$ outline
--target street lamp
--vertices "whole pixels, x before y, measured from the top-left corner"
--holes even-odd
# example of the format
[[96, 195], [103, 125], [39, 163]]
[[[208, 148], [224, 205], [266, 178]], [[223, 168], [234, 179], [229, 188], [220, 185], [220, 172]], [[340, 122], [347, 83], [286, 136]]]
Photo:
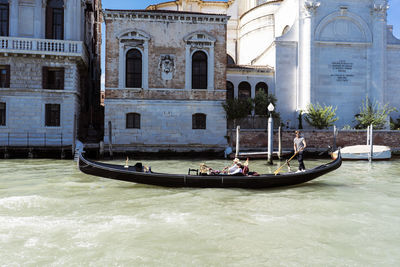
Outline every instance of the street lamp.
[[274, 110], [274, 106], [271, 102], [268, 106], [268, 110], [270, 113], [270, 115], [268, 119], [268, 158], [267, 163], [271, 165], [273, 164], [272, 158], [273, 148], [273, 122], [272, 113]]

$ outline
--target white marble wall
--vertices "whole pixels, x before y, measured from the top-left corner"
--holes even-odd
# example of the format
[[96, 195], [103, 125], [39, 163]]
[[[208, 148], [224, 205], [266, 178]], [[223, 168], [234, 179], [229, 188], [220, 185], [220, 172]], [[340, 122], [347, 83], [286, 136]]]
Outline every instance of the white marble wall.
[[[175, 146], [184, 145], [189, 149], [194, 145], [205, 145], [204, 150], [209, 146], [222, 150], [228, 143], [224, 137], [226, 134], [226, 127], [225, 112], [223, 109], [221, 101], [187, 101], [161, 100], [163, 101], [152, 100], [105, 99], [105, 100], [105, 114], [107, 114], [105, 122], [105, 136], [104, 140], [106, 144], [109, 142], [109, 133], [108, 122], [111, 121], [112, 125], [112, 142], [116, 145], [155, 145], [160, 146], [172, 144]], [[141, 129], [126, 129], [126, 113], [134, 112], [141, 114]], [[205, 130], [199, 129], [192, 129], [192, 114], [203, 113], [207, 115]]]

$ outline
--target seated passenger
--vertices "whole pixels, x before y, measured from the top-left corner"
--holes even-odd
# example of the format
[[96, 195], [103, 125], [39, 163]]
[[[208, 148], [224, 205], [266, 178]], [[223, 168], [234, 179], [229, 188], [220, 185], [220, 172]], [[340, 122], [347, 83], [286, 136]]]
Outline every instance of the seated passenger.
[[230, 174], [238, 169], [237, 162], [238, 164], [239, 160], [240, 159], [236, 158], [233, 161], [233, 165], [225, 167], [223, 170], [223, 172], [228, 172], [226, 173]]
[[235, 166], [237, 167], [232, 171], [229, 171], [232, 169], [229, 169], [229, 170], [228, 174], [230, 175], [234, 175], [243, 174], [243, 167], [244, 167], [241, 162], [238, 162]]

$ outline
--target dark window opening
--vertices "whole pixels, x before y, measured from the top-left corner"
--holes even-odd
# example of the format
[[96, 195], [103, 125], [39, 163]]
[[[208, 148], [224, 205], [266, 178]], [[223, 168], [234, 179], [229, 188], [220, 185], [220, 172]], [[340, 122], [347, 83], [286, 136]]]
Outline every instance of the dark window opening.
[[206, 114], [201, 113], [197, 113], [192, 115], [192, 129], [206, 129]]
[[200, 51], [198, 51], [193, 54], [192, 59], [192, 89], [207, 89], [208, 77], [208, 69], [207, 56], [204, 52]]
[[45, 107], [45, 126], [53, 127], [57, 127], [60, 126], [60, 104], [46, 104]]
[[57, 68], [43, 67], [43, 89], [50, 89], [63, 90], [64, 88], [64, 75], [65, 71], [64, 68]]
[[0, 0], [0, 36], [9, 36], [9, 4], [8, 0]]
[[56, 39], [60, 40], [64, 39], [64, 4], [63, 0], [50, 0], [47, 2], [46, 11], [46, 39]]
[[[258, 96], [259, 101], [256, 101], [255, 104], [255, 114], [258, 115], [265, 115], [267, 111], [265, 109], [263, 110], [262, 98], [264, 101], [268, 101], [268, 86], [267, 84], [263, 82], [259, 82], [256, 86], [256, 93], [255, 91], [256, 96]], [[263, 96], [259, 94], [264, 94], [264, 98], [261, 97]]]
[[136, 113], [129, 113], [127, 114], [126, 115], [126, 128], [129, 129], [140, 129], [140, 116], [141, 118], [140, 114]]
[[234, 86], [232, 82], [228, 81], [226, 83], [226, 98], [227, 100], [234, 99]]
[[238, 91], [238, 98], [240, 99], [244, 99], [251, 98], [251, 85], [247, 82], [242, 82], [239, 84]]
[[0, 65], [0, 87], [3, 88], [9, 88], [10, 86], [10, 66], [8, 65]]
[[261, 89], [267, 96], [268, 94], [268, 86], [267, 84], [263, 82], [259, 82], [258, 84], [257, 82], [256, 89], [256, 93], [258, 93]]
[[141, 88], [142, 86], [142, 55], [140, 51], [136, 49], [133, 49], [129, 50], [126, 56], [126, 87], [129, 88]]
[[0, 126], [5, 126], [6, 124], [6, 103], [0, 103]]

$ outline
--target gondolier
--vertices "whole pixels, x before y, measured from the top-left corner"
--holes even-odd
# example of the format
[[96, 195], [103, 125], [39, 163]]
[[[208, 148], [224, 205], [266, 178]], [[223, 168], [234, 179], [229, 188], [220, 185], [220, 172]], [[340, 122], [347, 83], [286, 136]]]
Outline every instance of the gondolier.
[[299, 171], [305, 171], [305, 166], [303, 160], [304, 149], [306, 148], [306, 143], [305, 138], [300, 136], [300, 131], [296, 130], [295, 133], [296, 137], [294, 139], [294, 152], [298, 154], [297, 159], [298, 157], [299, 167]]

